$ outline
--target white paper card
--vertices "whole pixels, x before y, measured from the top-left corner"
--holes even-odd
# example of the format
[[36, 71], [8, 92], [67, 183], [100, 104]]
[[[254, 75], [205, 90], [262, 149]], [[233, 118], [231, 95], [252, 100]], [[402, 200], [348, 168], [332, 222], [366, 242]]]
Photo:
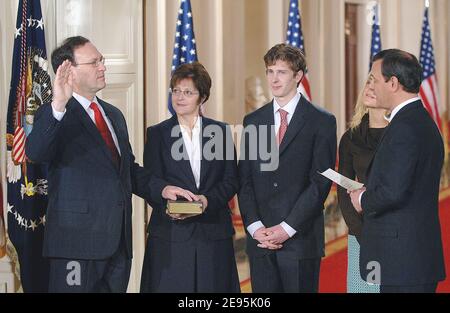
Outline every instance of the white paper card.
[[347, 190], [353, 191], [361, 188], [365, 185], [363, 184], [358, 182], [350, 179], [342, 175], [331, 169], [329, 169], [322, 173], [319, 172], [319, 173]]

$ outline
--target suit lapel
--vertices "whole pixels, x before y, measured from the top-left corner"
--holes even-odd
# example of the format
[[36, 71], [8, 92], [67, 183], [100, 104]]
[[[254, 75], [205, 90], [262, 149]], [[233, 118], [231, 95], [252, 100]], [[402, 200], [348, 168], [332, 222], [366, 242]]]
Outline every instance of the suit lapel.
[[163, 131], [164, 141], [169, 152], [168, 158], [172, 158], [171, 154], [172, 148], [177, 141], [181, 140], [183, 144], [182, 146], [183, 155], [182, 160], [175, 162], [182, 172], [187, 180], [189, 185], [196, 189], [196, 185], [195, 180], [190, 163], [186, 148], [184, 144], [184, 139], [183, 141], [181, 130], [178, 132], [176, 132], [177, 136], [172, 137], [172, 130], [175, 127], [180, 127], [176, 115], [175, 115], [170, 119], [170, 123], [167, 124]]
[[[80, 103], [74, 98], [72, 98], [69, 103], [67, 107], [69, 111], [73, 112], [73, 113], [80, 121], [89, 135], [89, 137], [93, 139], [97, 145], [102, 150], [104, 154], [110, 161], [113, 166], [112, 156], [98, 130], [95, 124], [91, 119]], [[86, 142], [88, 151], [93, 148]], [[101, 160], [104, 161], [104, 159]]]
[[[212, 160], [206, 160], [203, 154], [203, 151], [204, 147], [208, 142], [209, 141], [213, 139], [213, 137], [206, 136], [203, 136], [205, 128], [212, 123], [209, 119], [203, 117], [202, 120], [201, 130], [200, 135], [200, 139], [202, 143], [200, 148], [201, 150], [201, 157], [200, 178], [200, 188], [204, 185], [204, 181], [208, 172]], [[225, 136], [222, 140], [226, 140]], [[226, 133], [222, 135], [226, 136]]]
[[257, 146], [260, 147], [262, 134], [260, 132], [259, 126], [263, 126], [269, 128], [265, 130], [268, 132], [265, 134], [267, 141], [267, 151], [269, 154], [272, 152], [272, 148], [278, 150], [275, 131], [274, 110], [274, 106], [273, 101], [270, 105], [266, 105], [261, 112], [261, 121], [260, 125], [254, 125], [258, 128], [257, 131], [259, 133]]
[[375, 157], [379, 149], [382, 145], [383, 141], [386, 137], [388, 133], [391, 128], [392, 124], [395, 124], [398, 119], [405, 113], [412, 109], [419, 107], [423, 107], [423, 103], [419, 100], [409, 104], [401, 109], [392, 120], [388, 125], [382, 135], [373, 155], [368, 167], [366, 171], [366, 177], [369, 177], [369, 175], [375, 159]]
[[310, 104], [305, 100], [303, 95], [297, 105], [296, 109], [287, 129], [287, 131], [280, 146], [280, 155], [285, 151], [288, 146], [305, 125], [307, 113], [308, 113]]
[[[105, 113], [107, 117], [111, 123], [118, 141], [118, 144], [121, 152], [120, 163], [120, 170], [122, 170], [123, 166], [125, 160], [123, 159], [128, 155], [125, 153], [129, 148], [129, 143], [127, 139], [126, 141], [125, 132], [121, 131], [119, 126], [120, 124], [120, 120], [116, 113], [112, 109], [110, 105], [103, 101], [97, 98]], [[108, 155], [113, 163], [111, 154], [108, 149]]]

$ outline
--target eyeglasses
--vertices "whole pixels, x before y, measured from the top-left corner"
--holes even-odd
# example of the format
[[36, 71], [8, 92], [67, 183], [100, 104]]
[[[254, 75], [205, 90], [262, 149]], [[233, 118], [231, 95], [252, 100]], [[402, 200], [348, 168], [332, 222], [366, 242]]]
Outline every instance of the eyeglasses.
[[175, 88], [169, 90], [173, 96], [178, 97], [182, 94], [186, 97], [189, 98], [199, 94], [199, 92], [195, 92], [190, 90], [183, 90]]
[[101, 59], [97, 59], [91, 62], [81, 63], [75, 63], [76, 66], [83, 65], [90, 65], [96, 68], [100, 66], [100, 64], [105, 64], [105, 59], [102, 55], [100, 58]]

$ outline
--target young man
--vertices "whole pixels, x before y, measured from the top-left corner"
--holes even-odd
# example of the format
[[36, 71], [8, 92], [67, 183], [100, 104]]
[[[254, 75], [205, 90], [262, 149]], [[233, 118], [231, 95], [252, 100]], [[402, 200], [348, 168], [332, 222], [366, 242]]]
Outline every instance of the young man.
[[[247, 252], [250, 258], [251, 280], [253, 292], [317, 292], [318, 288], [321, 257], [324, 256], [324, 203], [332, 184], [318, 173], [335, 166], [336, 148], [336, 122], [334, 116], [314, 106], [296, 90], [305, 74], [306, 64], [304, 56], [300, 49], [284, 44], [279, 44], [270, 49], [264, 58], [266, 66], [268, 84], [274, 97], [273, 101], [245, 117], [244, 122], [245, 129], [239, 166], [241, 188], [239, 194], [240, 209], [247, 232]], [[265, 151], [277, 158], [278, 164], [272, 168], [263, 167]], [[255, 135], [251, 138], [246, 138], [246, 133]], [[269, 147], [265, 147], [265, 143], [269, 143]]]

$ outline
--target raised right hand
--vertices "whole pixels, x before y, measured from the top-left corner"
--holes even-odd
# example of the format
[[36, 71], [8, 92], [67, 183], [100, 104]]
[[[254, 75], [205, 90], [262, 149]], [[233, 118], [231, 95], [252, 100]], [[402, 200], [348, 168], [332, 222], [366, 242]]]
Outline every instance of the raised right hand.
[[72, 96], [73, 92], [73, 86], [72, 65], [70, 61], [66, 59], [59, 67], [56, 73], [56, 77], [54, 82], [53, 91], [53, 97], [52, 106], [56, 111], [60, 112], [64, 112], [66, 105]]

